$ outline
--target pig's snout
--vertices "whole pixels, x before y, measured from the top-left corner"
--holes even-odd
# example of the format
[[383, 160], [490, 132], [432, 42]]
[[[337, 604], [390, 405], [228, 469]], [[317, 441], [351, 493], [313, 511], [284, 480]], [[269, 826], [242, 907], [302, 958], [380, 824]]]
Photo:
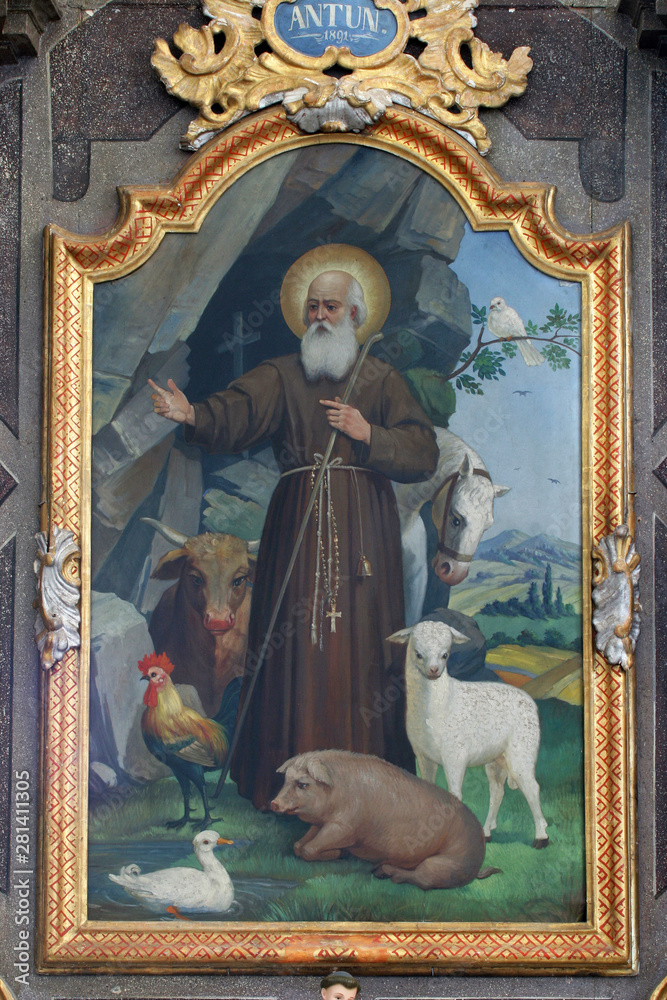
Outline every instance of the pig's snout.
[[290, 815], [295, 813], [297, 807], [293, 799], [288, 796], [285, 796], [281, 791], [270, 803], [270, 808], [273, 812]]

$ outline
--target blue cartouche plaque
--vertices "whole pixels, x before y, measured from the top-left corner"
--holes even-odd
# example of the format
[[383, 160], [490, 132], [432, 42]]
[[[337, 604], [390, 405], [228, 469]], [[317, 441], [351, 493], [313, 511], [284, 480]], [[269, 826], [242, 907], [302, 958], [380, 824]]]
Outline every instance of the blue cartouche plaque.
[[276, 32], [285, 43], [301, 54], [316, 57], [322, 55], [328, 46], [349, 48], [352, 54], [359, 57], [376, 54], [389, 45], [395, 37], [398, 29], [397, 21], [392, 11], [377, 9], [371, 0], [347, 0], [343, 2], [295, 0], [281, 3], [276, 8], [274, 22]]

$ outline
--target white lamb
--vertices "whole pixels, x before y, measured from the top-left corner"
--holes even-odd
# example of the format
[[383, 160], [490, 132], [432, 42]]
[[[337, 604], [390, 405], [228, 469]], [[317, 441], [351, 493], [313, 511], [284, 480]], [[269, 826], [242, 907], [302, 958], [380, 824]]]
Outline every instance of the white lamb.
[[435, 783], [438, 764], [443, 765], [450, 793], [462, 800], [462, 785], [467, 767], [484, 765], [490, 786], [490, 806], [484, 829], [486, 840], [490, 838], [503, 797], [506, 778], [511, 788], [519, 788], [525, 796], [535, 823], [534, 847], [543, 848], [548, 844], [547, 825], [541, 810], [539, 786], [535, 778], [535, 768], [540, 740], [539, 719], [535, 701], [520, 689], [500, 683], [460, 681], [448, 675], [447, 664], [452, 643], [466, 643], [468, 638], [455, 629], [439, 621], [422, 621], [389, 637], [392, 642], [407, 643], [406, 663], [407, 731], [423, 779]]

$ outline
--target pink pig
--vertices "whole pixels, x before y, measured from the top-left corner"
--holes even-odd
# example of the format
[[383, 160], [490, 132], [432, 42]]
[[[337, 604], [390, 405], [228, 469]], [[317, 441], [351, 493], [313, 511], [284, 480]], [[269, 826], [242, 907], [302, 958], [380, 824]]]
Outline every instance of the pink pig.
[[377, 757], [338, 750], [307, 752], [287, 761], [277, 770], [285, 775], [285, 785], [270, 805], [273, 811], [297, 816], [312, 826], [294, 846], [294, 853], [305, 860], [334, 860], [346, 853], [377, 863], [373, 875], [400, 883], [412, 883], [423, 889], [459, 887], [494, 873], [499, 869], [481, 869], [485, 852], [485, 840], [481, 824], [467, 807], [447, 791], [424, 781]]

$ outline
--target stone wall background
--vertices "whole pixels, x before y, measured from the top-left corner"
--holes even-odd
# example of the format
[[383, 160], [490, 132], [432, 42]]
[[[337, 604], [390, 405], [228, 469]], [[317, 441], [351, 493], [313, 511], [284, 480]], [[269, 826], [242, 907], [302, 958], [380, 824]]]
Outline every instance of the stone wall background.
[[[644, 612], [636, 669], [638, 700], [640, 974], [634, 978], [367, 977], [363, 994], [377, 998], [542, 998], [646, 1000], [667, 972], [667, 787], [667, 161], [667, 27], [663, 0], [627, 2], [621, 14], [601, 1], [576, 8], [553, 0], [488, 0], [480, 5], [477, 35], [507, 55], [518, 44], [530, 44], [535, 65], [526, 94], [500, 111], [482, 113], [494, 144], [487, 160], [505, 179], [546, 181], [557, 186], [556, 210], [560, 223], [573, 232], [590, 233], [629, 218], [633, 236], [633, 321], [637, 539], [642, 558], [641, 598]], [[51, 222], [78, 233], [105, 231], [114, 222], [118, 207], [115, 185], [166, 183], [187, 160], [177, 143], [192, 114], [167, 94], [149, 67], [153, 38], [170, 37], [180, 22], [202, 23], [195, 0], [149, 0], [61, 4], [61, 19], [46, 21], [39, 58], [27, 56], [4, 40], [12, 23], [11, 0], [0, 4], [0, 107], [0, 928], [12, 928], [15, 900], [8, 875], [11, 826], [8, 794], [11, 769], [29, 770], [36, 790], [38, 771], [39, 667], [33, 639], [34, 534], [39, 528], [42, 347], [42, 229]], [[0, 974], [20, 998], [103, 998], [298, 998], [318, 995], [316, 977], [139, 977], [31, 976], [28, 987], [14, 982], [13, 933], [0, 932]], [[36, 818], [33, 804], [31, 830], [35, 844]]]

